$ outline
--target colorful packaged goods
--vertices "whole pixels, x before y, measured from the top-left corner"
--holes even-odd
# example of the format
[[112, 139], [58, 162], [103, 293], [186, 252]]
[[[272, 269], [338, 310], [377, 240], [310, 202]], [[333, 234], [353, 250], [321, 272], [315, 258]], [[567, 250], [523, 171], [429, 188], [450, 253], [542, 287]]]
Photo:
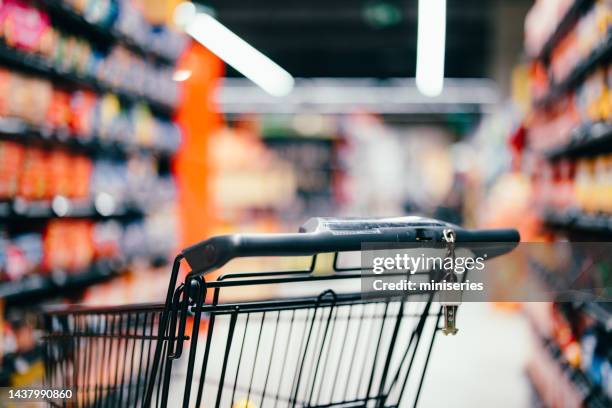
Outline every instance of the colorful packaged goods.
[[31, 1], [23, 0], [4, 0], [0, 5], [0, 34], [5, 42], [8, 46], [32, 52], [40, 52], [48, 48], [48, 43], [52, 40], [51, 23], [48, 14], [34, 5]]
[[525, 22], [525, 48], [529, 56], [535, 56], [540, 53], [544, 44], [552, 34], [563, 16], [572, 5], [575, 0], [537, 0], [528, 13]]
[[21, 172], [18, 196], [27, 200], [40, 200], [47, 198], [48, 180], [48, 176], [46, 169], [47, 154], [44, 150], [37, 148], [30, 148], [26, 150], [23, 165]]
[[5, 253], [4, 263], [2, 266], [2, 280], [17, 280], [36, 271], [41, 265], [43, 254], [43, 244], [41, 235], [37, 233], [26, 233], [17, 235], [8, 240], [5, 239], [3, 244]]
[[536, 202], [539, 207], [561, 213], [578, 211], [587, 214], [612, 214], [612, 155], [604, 154], [592, 158], [568, 159], [559, 160], [549, 164], [544, 164], [539, 169], [541, 176], [537, 178], [534, 184], [536, 195]]
[[24, 146], [17, 143], [5, 141], [0, 141], [0, 200], [5, 200], [16, 196], [19, 190], [20, 176], [20, 169], [22, 169], [25, 150]]
[[55, 88], [53, 91], [51, 100], [47, 109], [47, 114], [43, 123], [52, 131], [65, 133], [68, 132], [71, 115], [70, 103], [71, 95], [67, 91]]
[[110, 0], [65, 0], [66, 4], [74, 9], [74, 11], [83, 16], [86, 20], [104, 27], [108, 27], [115, 21], [118, 11], [116, 1]]
[[8, 116], [9, 112], [9, 104], [11, 99], [10, 94], [10, 90], [9, 82], [11, 77], [11, 73], [6, 69], [0, 68], [0, 117], [4, 117]]
[[[137, 104], [129, 108], [123, 107], [118, 97], [112, 94], [99, 95], [86, 91], [69, 91], [63, 88], [53, 87], [51, 82], [0, 69], [0, 90], [5, 87], [5, 93], [0, 93], [0, 119], [5, 118], [17, 118], [32, 126], [38, 127], [45, 132], [54, 132], [64, 136], [78, 137], [83, 140], [89, 140], [96, 137], [106, 140], [136, 146], [144, 146], [171, 151], [176, 150], [180, 143], [179, 129], [172, 122], [155, 117], [145, 105]], [[1, 95], [12, 95], [4, 98]]]
[[91, 230], [93, 225], [90, 221], [82, 220], [52, 220], [48, 224], [45, 230], [44, 237], [44, 269], [51, 271], [59, 269], [69, 271], [74, 271], [81, 270], [90, 265], [94, 257], [94, 250]]
[[93, 137], [94, 121], [94, 113], [97, 100], [95, 94], [89, 92], [79, 91], [74, 93], [70, 99], [70, 110], [71, 114], [69, 119], [71, 133], [85, 139]]
[[[108, 49], [100, 49], [90, 43], [87, 39], [61, 31], [52, 26], [49, 14], [35, 2], [20, 0], [6, 0], [0, 4], [0, 35], [7, 46], [25, 53], [33, 54], [39, 57], [59, 72], [74, 74], [86, 80], [95, 80], [114, 90], [145, 97], [169, 106], [177, 106], [179, 95], [178, 84], [172, 80], [173, 68], [148, 63], [140, 56], [119, 44], [113, 45]], [[90, 22], [113, 23], [117, 15], [115, 1], [104, 1], [93, 0], [86, 2], [76, 1], [68, 4], [87, 18], [91, 16]], [[170, 42], [175, 36], [164, 29], [155, 29], [143, 20], [140, 12], [136, 11], [137, 20], [142, 27], [131, 33], [136, 35], [144, 30], [143, 41], [137, 43], [145, 45], [162, 36]], [[181, 41], [169, 51], [175, 58], [185, 47], [186, 42], [183, 35], [176, 34]], [[133, 6], [125, 4], [121, 9], [132, 10]], [[163, 50], [170, 46], [166, 43]]]
[[[8, 287], [23, 290], [18, 296], [31, 296], [32, 283], [52, 296], [66, 297], [64, 285], [123, 272], [126, 265], [131, 269], [148, 263], [133, 262], [136, 257], [148, 262], [167, 257], [177, 241], [176, 210], [171, 202], [176, 199], [176, 185], [169, 172], [168, 154], [176, 151], [180, 142], [180, 130], [166, 115], [179, 101], [179, 84], [172, 79], [174, 63], [189, 42], [185, 35], [147, 21], [141, 1], [105, 0], [0, 0], [0, 47], [4, 56], [12, 59], [11, 68], [0, 67], [0, 214], [6, 221], [0, 228], [0, 282]], [[19, 386], [29, 379], [42, 377], [44, 370], [33, 320], [6, 313], [7, 319], [0, 322], [0, 385]], [[14, 307], [0, 301], [0, 314]]]
[[582, 123], [593, 123], [606, 120], [610, 117], [606, 105], [607, 96], [606, 69], [598, 69], [586, 78], [583, 84], [578, 89], [576, 103]]
[[154, 52], [175, 61], [187, 45], [187, 38], [182, 34], [167, 27], [154, 26], [150, 24], [136, 2], [129, 0], [118, 0], [118, 17], [115, 26], [118, 31], [142, 46], [150, 47]]
[[123, 227], [119, 222], [112, 220], [104, 222], [96, 223], [92, 229], [94, 249], [94, 254], [97, 259], [112, 259], [121, 255], [121, 248], [120, 246], [123, 233]]

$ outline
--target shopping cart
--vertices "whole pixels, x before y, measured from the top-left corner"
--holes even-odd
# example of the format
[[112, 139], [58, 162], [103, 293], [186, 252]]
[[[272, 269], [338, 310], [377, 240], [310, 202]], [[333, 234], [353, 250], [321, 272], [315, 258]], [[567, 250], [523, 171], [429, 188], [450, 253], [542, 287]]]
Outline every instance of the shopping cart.
[[[235, 235], [214, 237], [184, 250], [174, 261], [165, 304], [153, 304], [110, 307], [72, 307], [50, 311], [44, 315], [46, 362], [45, 388], [73, 390], [71, 400], [49, 400], [51, 406], [134, 407], [165, 406], [254, 408], [269, 407], [401, 407], [417, 404], [436, 335], [446, 308], [446, 329], [453, 330], [456, 305], [437, 307], [433, 291], [367, 294], [361, 290], [362, 266], [340, 266], [339, 254], [359, 252], [364, 242], [396, 244], [400, 242], [442, 245], [450, 251], [465, 242], [488, 246], [491, 242], [512, 244], [487, 248], [500, 254], [511, 249], [520, 238], [515, 230], [468, 231], [439, 221], [415, 217], [393, 219], [366, 220], [312, 219], [300, 233]], [[311, 256], [310, 267], [299, 270], [216, 274], [212, 273], [236, 258], [270, 256]], [[177, 285], [180, 266], [184, 260], [191, 269], [183, 282]], [[238, 301], [229, 299], [237, 290], [242, 298]]]

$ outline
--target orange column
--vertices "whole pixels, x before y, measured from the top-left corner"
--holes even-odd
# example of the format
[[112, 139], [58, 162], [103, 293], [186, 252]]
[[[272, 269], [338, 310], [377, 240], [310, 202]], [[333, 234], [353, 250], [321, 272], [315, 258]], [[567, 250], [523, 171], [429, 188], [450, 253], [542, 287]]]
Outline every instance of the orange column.
[[193, 244], [207, 237], [215, 220], [215, 213], [211, 196], [210, 182], [213, 170], [209, 157], [209, 140], [224, 121], [213, 100], [215, 91], [224, 72], [224, 66], [221, 60], [205, 48], [194, 43], [183, 55], [177, 65], [177, 69], [192, 73], [184, 82], [182, 103], [177, 113], [177, 120], [183, 132], [183, 142], [174, 162], [174, 169], [178, 185], [180, 220], [182, 231], [181, 247]]

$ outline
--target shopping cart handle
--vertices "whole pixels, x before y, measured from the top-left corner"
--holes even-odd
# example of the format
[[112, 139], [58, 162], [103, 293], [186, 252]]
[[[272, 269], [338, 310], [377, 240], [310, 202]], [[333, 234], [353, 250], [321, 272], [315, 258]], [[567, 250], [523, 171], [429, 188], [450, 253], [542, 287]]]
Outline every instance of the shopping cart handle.
[[421, 242], [425, 245], [429, 242], [439, 243], [443, 241], [443, 230], [450, 228], [455, 232], [457, 245], [468, 247], [475, 253], [486, 251], [489, 258], [509, 252], [515, 247], [520, 239], [518, 232], [514, 229], [468, 230], [435, 220], [420, 218], [415, 222], [412, 216], [409, 222], [405, 221], [408, 217], [392, 222], [385, 219], [376, 221], [372, 220], [338, 220], [336, 225], [320, 226], [314, 227], [308, 223], [301, 230], [310, 232], [267, 234], [239, 234], [216, 236], [184, 249], [181, 253], [195, 274], [202, 274], [221, 267], [234, 258], [261, 256], [310, 256], [321, 253], [352, 251], [361, 251], [363, 243], [387, 243], [391, 244], [417, 242]]

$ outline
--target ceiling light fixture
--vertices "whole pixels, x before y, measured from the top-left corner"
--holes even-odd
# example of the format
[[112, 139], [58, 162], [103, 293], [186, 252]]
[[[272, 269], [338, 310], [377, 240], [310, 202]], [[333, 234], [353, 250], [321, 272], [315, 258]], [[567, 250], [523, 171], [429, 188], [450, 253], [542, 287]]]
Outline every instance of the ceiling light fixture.
[[432, 97], [442, 94], [444, 79], [445, 47], [446, 21], [446, 0], [419, 0], [418, 7], [418, 26], [417, 49], [416, 80], [416, 85], [419, 91], [424, 95]]
[[288, 95], [294, 87], [295, 80], [288, 72], [249, 44], [207, 13], [197, 13], [187, 25], [185, 30], [189, 35], [243, 75], [252, 81], [268, 93], [277, 97]]

